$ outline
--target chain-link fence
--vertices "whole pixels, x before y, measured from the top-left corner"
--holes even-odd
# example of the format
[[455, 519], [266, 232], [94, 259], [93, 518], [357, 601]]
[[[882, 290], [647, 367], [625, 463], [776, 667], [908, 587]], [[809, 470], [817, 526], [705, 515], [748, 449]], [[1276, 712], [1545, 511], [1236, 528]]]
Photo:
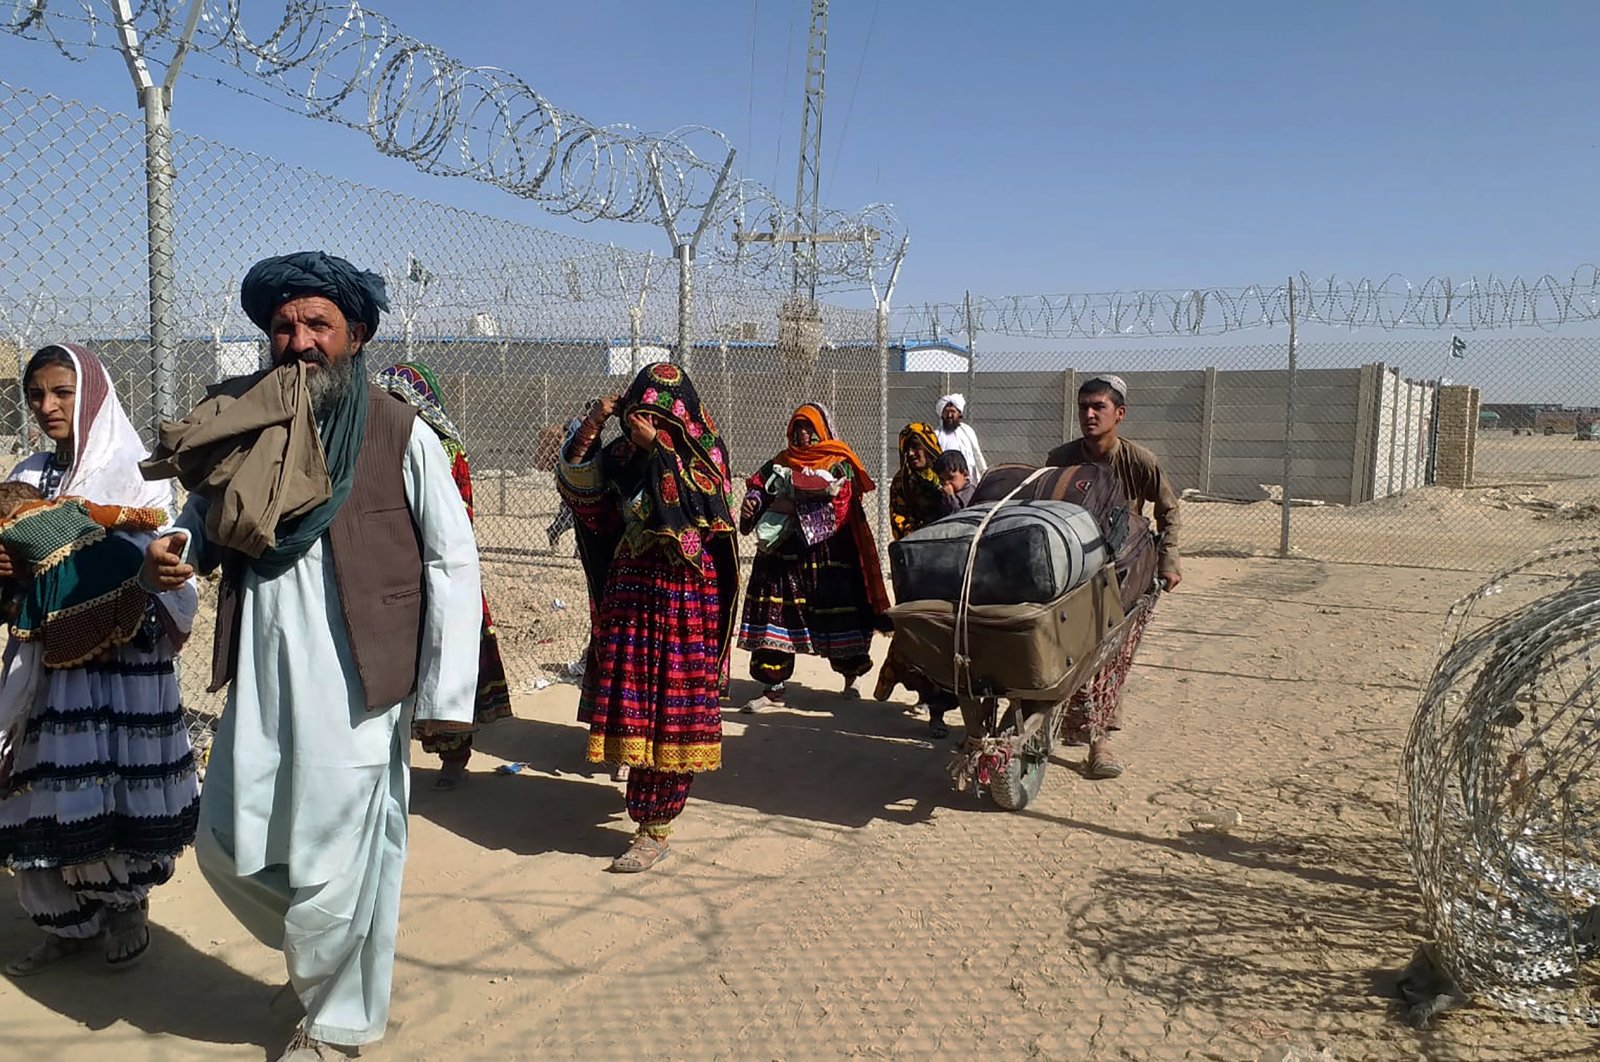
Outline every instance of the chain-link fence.
[[[693, 344], [683, 356], [725, 430], [738, 472], [749, 473], [780, 447], [787, 412], [802, 399], [822, 400], [884, 487], [892, 470], [892, 437], [906, 421], [932, 419], [938, 395], [962, 389], [990, 461], [1033, 461], [1076, 432], [1076, 385], [1096, 371], [1118, 372], [1131, 387], [1125, 434], [1154, 448], [1185, 500], [1183, 552], [1276, 555], [1286, 537], [1291, 552], [1322, 559], [1492, 569], [1600, 514], [1600, 392], [1589, 339], [1543, 334], [1473, 341], [1462, 358], [1444, 340], [1298, 344], [1292, 379], [1285, 337], [1250, 346], [1184, 345], [1136, 351], [1104, 343], [1070, 353], [979, 351], [974, 374], [958, 347], [929, 373], [897, 343], [890, 359], [873, 312], [823, 305], [814, 319], [785, 314], [786, 292], [757, 288], [712, 268], [694, 275]], [[385, 275], [393, 308], [368, 351], [372, 369], [402, 359], [426, 361], [442, 378], [446, 403], [473, 457], [480, 548], [512, 681], [524, 686], [561, 673], [581, 658], [588, 627], [583, 585], [551, 476], [555, 437], [592, 395], [620, 390], [641, 362], [667, 356], [678, 331], [678, 278], [672, 261], [318, 175], [265, 157], [181, 135], [175, 137], [175, 407], [185, 410], [211, 381], [258, 366], [265, 344], [237, 307], [237, 280], [258, 257], [304, 247], [324, 248]], [[10, 224], [0, 231], [0, 364], [18, 366], [43, 342], [85, 341], [107, 362], [133, 420], [147, 432], [157, 417], [147, 269], [143, 132], [136, 119], [0, 84], [0, 197]], [[35, 446], [12, 370], [0, 406], [0, 431], [14, 437], [18, 454]]]
[[[178, 336], [173, 377], [176, 410], [188, 409], [211, 381], [257, 368], [265, 352], [264, 339], [238, 308], [238, 281], [250, 264], [263, 256], [309, 247], [341, 255], [386, 277], [391, 307], [367, 353], [372, 371], [398, 360], [422, 360], [441, 378], [446, 407], [465, 438], [473, 468], [477, 525], [486, 586], [514, 687], [565, 674], [581, 658], [589, 629], [585, 590], [552, 476], [555, 437], [592, 395], [622, 391], [639, 364], [668, 357], [679, 324], [676, 265], [663, 259], [339, 180], [196, 138], [174, 137]], [[150, 335], [142, 129], [138, 120], [0, 84], [0, 200], [9, 223], [0, 233], [0, 367], [0, 425], [19, 455], [40, 445], [20, 401], [19, 368], [36, 348], [51, 341], [82, 341], [105, 361], [130, 416], [149, 439], [155, 420], [155, 372]], [[788, 409], [805, 397], [823, 399], [877, 474], [882, 378], [874, 313], [823, 305], [805, 343], [780, 355], [779, 318], [786, 296], [702, 267], [694, 276], [694, 344], [686, 357], [703, 396], [725, 430], [738, 473], [749, 473], [781, 446]], [[204, 705], [195, 668], [184, 683], [190, 704]]]
[[[1600, 517], [1600, 340], [1539, 334], [1474, 340], [1454, 357], [1449, 340], [1298, 344], [1291, 396], [1287, 341], [1249, 346], [1187, 346], [1132, 350], [1106, 344], [1069, 354], [979, 352], [968, 413], [990, 459], [1037, 463], [1051, 446], [1078, 435], [1075, 396], [1078, 384], [1099, 372], [1116, 372], [1129, 386], [1129, 409], [1121, 433], [1152, 448], [1183, 498], [1183, 551], [1190, 554], [1276, 555], [1286, 530], [1290, 553], [1317, 559], [1478, 570], [1494, 570]], [[914, 392], [917, 410], [946, 384], [938, 378], [913, 387], [914, 373], [894, 393]]]

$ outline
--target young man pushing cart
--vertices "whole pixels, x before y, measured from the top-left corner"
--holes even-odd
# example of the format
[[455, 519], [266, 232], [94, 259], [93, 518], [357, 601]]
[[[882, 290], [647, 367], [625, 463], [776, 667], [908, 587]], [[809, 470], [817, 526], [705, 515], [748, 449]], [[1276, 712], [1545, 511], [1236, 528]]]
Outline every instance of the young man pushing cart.
[[[1046, 457], [1046, 465], [1062, 467], [1089, 464], [1109, 465], [1120, 482], [1131, 509], [1142, 516], [1146, 502], [1151, 505], [1160, 542], [1157, 571], [1167, 590], [1175, 589], [1182, 580], [1178, 549], [1180, 516], [1178, 500], [1153, 451], [1119, 436], [1118, 429], [1127, 413], [1127, 386], [1120, 376], [1106, 374], [1089, 378], [1079, 388], [1077, 398], [1081, 437], [1056, 448]], [[1111, 734], [1120, 729], [1122, 689], [1152, 609], [1143, 610], [1117, 656], [1073, 697], [1062, 725], [1062, 738], [1069, 744], [1089, 744], [1087, 771], [1091, 778], [1116, 778], [1125, 770], [1112, 748]]]

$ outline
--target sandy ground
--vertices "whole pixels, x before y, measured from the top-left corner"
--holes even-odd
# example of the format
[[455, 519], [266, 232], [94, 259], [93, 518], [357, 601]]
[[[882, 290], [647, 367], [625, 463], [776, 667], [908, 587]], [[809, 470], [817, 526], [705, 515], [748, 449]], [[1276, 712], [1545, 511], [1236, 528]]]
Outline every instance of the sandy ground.
[[[633, 1058], [803, 1059], [837, 1057], [1140, 1059], [1328, 1057], [1342, 1059], [1573, 1059], [1595, 1057], [1595, 1033], [1534, 1025], [1481, 1007], [1446, 1015], [1432, 1032], [1416, 1033], [1394, 1020], [1387, 986], [1415, 947], [1418, 909], [1395, 824], [1398, 754], [1448, 601], [1477, 583], [1477, 575], [1295, 561], [1195, 558], [1183, 588], [1163, 601], [1129, 685], [1124, 778], [1092, 783], [1076, 774], [1080, 750], [1064, 749], [1033, 808], [1012, 814], [948, 788], [945, 751], [899, 703], [844, 702], [821, 670], [807, 667], [788, 711], [727, 719], [724, 770], [700, 777], [667, 862], [642, 877], [602, 872], [629, 834], [617, 786], [583, 764], [572, 687], [558, 685], [518, 699], [517, 716], [484, 733], [469, 782], [454, 794], [432, 791], [433, 765], [418, 753], [392, 1036], [369, 1056], [394, 1059]], [[0, 1056], [62, 1059], [258, 1059], [275, 1057], [292, 1021], [267, 1009], [283, 965], [228, 918], [186, 857], [175, 881], [154, 895], [154, 949], [138, 971], [112, 975], [96, 960], [0, 987]], [[0, 955], [23, 952], [34, 935], [0, 877]], [[1193, 817], [1237, 810], [1243, 823], [1227, 834], [1194, 829]], [[506, 760], [529, 764], [515, 776], [491, 773]]]

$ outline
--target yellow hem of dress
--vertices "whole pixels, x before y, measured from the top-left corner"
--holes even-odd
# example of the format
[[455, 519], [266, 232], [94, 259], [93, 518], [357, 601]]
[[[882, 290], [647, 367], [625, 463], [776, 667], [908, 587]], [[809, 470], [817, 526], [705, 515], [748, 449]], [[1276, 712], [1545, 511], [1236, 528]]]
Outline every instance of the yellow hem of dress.
[[586, 758], [588, 762], [616, 764], [649, 768], [669, 773], [686, 773], [716, 770], [721, 766], [721, 744], [693, 745], [667, 745], [655, 744], [643, 737], [622, 737], [592, 734], [589, 739]]

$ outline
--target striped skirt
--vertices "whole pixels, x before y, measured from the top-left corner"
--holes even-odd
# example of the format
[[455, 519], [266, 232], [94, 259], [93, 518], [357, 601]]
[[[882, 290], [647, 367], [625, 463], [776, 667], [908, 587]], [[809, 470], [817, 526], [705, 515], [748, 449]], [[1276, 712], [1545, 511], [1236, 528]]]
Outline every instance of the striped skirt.
[[816, 545], [795, 550], [798, 536], [787, 537], [774, 551], [758, 555], [753, 562], [739, 633], [739, 648], [794, 654], [813, 654], [832, 660], [850, 660], [869, 654], [875, 624], [856, 545], [848, 529], [841, 530]]
[[193, 842], [198, 812], [198, 783], [195, 760], [182, 711], [173, 660], [166, 651], [146, 652], [129, 643], [107, 657], [78, 668], [46, 671], [44, 701], [30, 715], [8, 779], [0, 789], [0, 865], [18, 869], [64, 867], [119, 857], [158, 862], [181, 852]]
[[711, 770], [721, 766], [721, 673], [719, 588], [711, 551], [702, 554], [703, 572], [658, 546], [634, 556], [625, 543], [611, 563], [603, 595], [597, 606], [590, 657], [582, 681], [578, 718], [591, 727], [587, 753], [589, 761], [647, 767], [677, 773]]

